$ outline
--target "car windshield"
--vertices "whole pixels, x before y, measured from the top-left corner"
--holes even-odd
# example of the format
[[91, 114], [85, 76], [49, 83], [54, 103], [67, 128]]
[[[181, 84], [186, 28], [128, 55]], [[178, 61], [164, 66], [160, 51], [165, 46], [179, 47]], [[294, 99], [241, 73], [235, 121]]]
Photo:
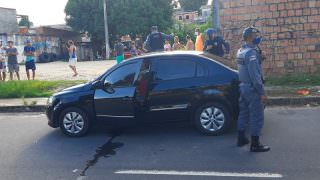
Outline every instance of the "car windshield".
[[236, 64], [234, 61], [230, 60], [220, 57], [214, 55], [209, 53], [203, 52], [205, 53], [200, 54], [200, 55], [215, 61], [219, 62], [224, 65], [235, 70], [237, 69]]

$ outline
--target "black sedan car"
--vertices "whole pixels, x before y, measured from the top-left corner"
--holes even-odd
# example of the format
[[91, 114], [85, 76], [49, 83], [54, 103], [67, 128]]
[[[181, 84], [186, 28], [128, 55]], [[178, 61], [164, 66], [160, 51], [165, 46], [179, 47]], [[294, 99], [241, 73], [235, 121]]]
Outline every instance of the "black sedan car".
[[238, 112], [238, 72], [216, 60], [220, 58], [205, 53], [199, 52], [178, 51], [178, 52], [155, 53], [130, 59], [122, 63], [115, 65], [98, 78], [90, 82], [69, 88], [55, 94], [49, 98], [46, 114], [49, 120], [48, 124], [54, 128], [60, 127], [64, 134], [71, 136], [76, 137], [85, 135], [95, 122], [102, 121], [106, 122], [111, 120], [121, 123], [125, 120], [148, 122], [153, 122], [176, 121], [180, 120], [191, 121], [200, 132], [209, 135], [218, 135], [225, 132], [229, 128], [232, 121], [236, 119]]

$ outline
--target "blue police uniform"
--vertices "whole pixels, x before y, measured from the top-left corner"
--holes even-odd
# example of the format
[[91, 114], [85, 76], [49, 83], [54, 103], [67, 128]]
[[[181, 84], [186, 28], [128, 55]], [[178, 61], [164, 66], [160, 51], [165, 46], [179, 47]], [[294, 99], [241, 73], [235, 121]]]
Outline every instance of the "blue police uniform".
[[[220, 36], [215, 36], [212, 40], [212, 34], [216, 33], [216, 30], [209, 28], [207, 31], [207, 35], [209, 38], [209, 39], [205, 41], [204, 48], [203, 50], [206, 52], [213, 54], [217, 56], [223, 57], [225, 53], [223, 48], [225, 48], [226, 52], [226, 54], [229, 54], [230, 50], [230, 47], [228, 43]], [[208, 46], [212, 46], [212, 48], [208, 50], [207, 49]]]
[[145, 43], [145, 47], [149, 52], [164, 51], [164, 48], [165, 40], [171, 40], [174, 38], [170, 35], [167, 35], [163, 33], [159, 32], [151, 32], [153, 33], [149, 34], [147, 38]]
[[261, 96], [265, 95], [264, 86], [262, 80], [263, 79], [262, 75], [261, 60], [262, 60], [261, 56], [257, 51], [255, 45], [244, 44], [242, 48], [238, 50], [237, 57], [237, 61], [239, 73], [240, 87], [240, 97], [239, 101], [240, 111], [238, 121], [238, 130], [244, 132], [249, 120], [250, 122], [250, 128], [252, 136], [260, 136], [261, 132], [264, 122], [264, 106], [262, 101]]

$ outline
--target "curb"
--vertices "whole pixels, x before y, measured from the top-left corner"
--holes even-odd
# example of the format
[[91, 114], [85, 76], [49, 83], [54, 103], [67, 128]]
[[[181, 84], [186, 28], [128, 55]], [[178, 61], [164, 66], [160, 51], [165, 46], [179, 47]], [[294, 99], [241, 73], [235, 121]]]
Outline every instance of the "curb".
[[[308, 105], [313, 106], [320, 106], [320, 96], [312, 96], [308, 97], [269, 97], [269, 99], [267, 103], [267, 106], [304, 106]], [[0, 113], [7, 113], [26, 112], [45, 112], [46, 108], [46, 105], [37, 105], [33, 106], [0, 106]]]
[[46, 106], [44, 105], [36, 105], [34, 106], [0, 106], [0, 113], [9, 113], [26, 112], [45, 112], [46, 108]]
[[310, 96], [308, 97], [269, 97], [269, 99], [267, 103], [267, 106], [304, 106], [308, 105], [315, 106], [319, 106], [320, 104], [320, 96]]

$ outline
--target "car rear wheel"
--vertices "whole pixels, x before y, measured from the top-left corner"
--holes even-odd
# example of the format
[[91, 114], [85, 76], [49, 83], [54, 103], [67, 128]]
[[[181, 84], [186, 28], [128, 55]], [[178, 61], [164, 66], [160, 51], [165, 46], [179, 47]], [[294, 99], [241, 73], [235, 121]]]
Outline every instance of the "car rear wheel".
[[218, 135], [222, 134], [227, 131], [229, 127], [231, 122], [231, 118], [230, 114], [228, 110], [223, 104], [217, 103], [208, 103], [204, 105], [199, 107], [196, 112], [195, 115], [194, 121], [197, 129], [202, 133], [208, 135]]
[[73, 108], [68, 108], [63, 111], [60, 116], [60, 128], [64, 134], [65, 134], [72, 137], [78, 137], [83, 136], [88, 132], [89, 126], [89, 122], [87, 116], [84, 111], [78, 108], [72, 107]]

